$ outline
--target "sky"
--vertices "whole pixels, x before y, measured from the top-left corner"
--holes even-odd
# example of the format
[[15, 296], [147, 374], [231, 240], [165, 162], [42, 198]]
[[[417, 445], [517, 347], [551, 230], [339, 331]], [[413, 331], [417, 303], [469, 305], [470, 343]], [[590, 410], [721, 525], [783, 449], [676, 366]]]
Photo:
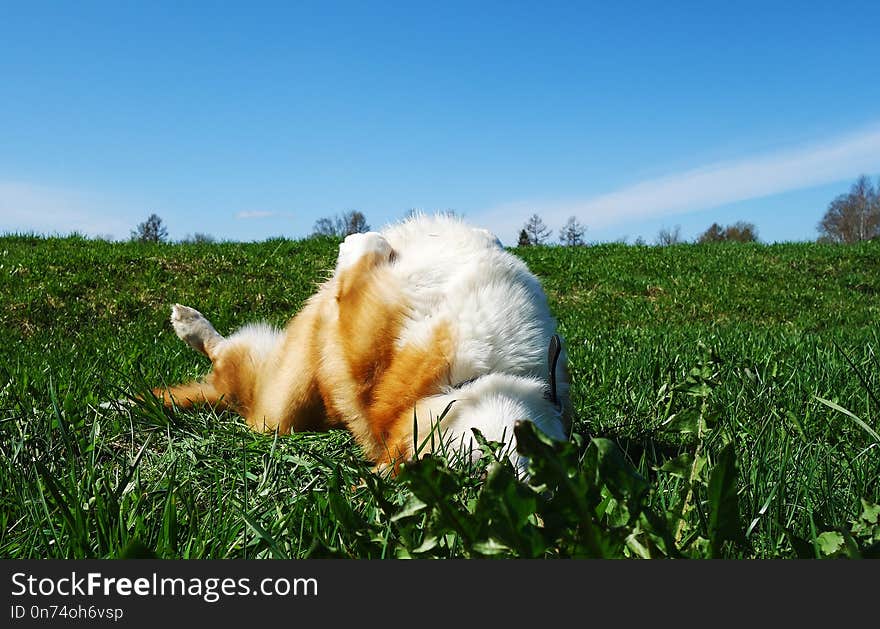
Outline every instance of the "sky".
[[682, 237], [693, 239], [713, 222], [753, 221], [763, 242], [812, 240], [829, 202], [863, 174], [880, 179], [880, 2], [859, 3], [395, 2], [254, 2], [230, 4], [187, 2], [2, 2], [0, 25], [0, 231], [87, 235], [123, 239], [152, 212], [160, 215], [174, 240], [199, 232], [230, 241], [308, 237], [317, 218], [360, 209], [375, 230], [412, 210], [454, 211], [513, 245], [527, 217], [536, 212], [555, 233], [571, 215], [587, 226], [587, 241], [655, 240], [659, 229], [680, 226]]

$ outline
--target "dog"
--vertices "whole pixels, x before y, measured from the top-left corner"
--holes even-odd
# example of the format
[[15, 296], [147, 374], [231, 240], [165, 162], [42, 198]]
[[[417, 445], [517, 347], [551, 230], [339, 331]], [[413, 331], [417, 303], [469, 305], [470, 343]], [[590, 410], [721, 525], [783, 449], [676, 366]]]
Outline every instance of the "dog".
[[490, 232], [470, 226], [457, 217], [417, 215], [378, 232], [351, 234], [340, 244], [335, 270], [282, 331], [264, 323], [247, 325], [224, 338], [198, 310], [175, 303], [170, 321], [178, 337], [211, 360], [213, 369], [201, 380], [152, 390], [169, 408], [206, 404], [239, 412], [256, 431], [319, 431], [337, 427], [348, 428], [366, 456], [379, 467], [397, 469], [400, 463], [420, 454], [438, 450], [475, 453], [474, 428], [488, 440], [510, 444], [509, 455], [517, 469], [524, 472], [528, 461], [516, 453], [513, 429], [517, 420], [528, 420], [553, 440], [566, 440], [570, 422], [568, 362], [539, 279]]

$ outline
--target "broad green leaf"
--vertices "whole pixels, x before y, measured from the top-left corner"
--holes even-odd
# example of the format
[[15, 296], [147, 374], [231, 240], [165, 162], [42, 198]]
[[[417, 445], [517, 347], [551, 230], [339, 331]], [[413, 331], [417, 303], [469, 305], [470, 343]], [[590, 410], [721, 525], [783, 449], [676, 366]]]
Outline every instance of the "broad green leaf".
[[412, 550], [412, 553], [416, 554], [420, 554], [425, 553], [437, 547], [439, 542], [438, 538], [435, 536], [427, 536], [420, 546]]
[[401, 509], [391, 517], [391, 522], [397, 522], [413, 516], [421, 514], [428, 506], [425, 502], [421, 500], [416, 496], [410, 496], [410, 497]]
[[437, 532], [455, 531], [467, 541], [473, 540], [475, 525], [467, 511], [451, 498], [457, 494], [461, 488], [461, 481], [445, 460], [435, 456], [429, 455], [418, 460], [405, 463], [399, 477], [420, 500], [430, 505], [436, 518]]
[[710, 474], [708, 493], [710, 515], [709, 528], [712, 553], [715, 557], [720, 556], [721, 546], [724, 541], [740, 541], [743, 537], [743, 531], [740, 519], [737, 490], [737, 477], [736, 454], [733, 442], [729, 443], [722, 449]]
[[869, 525], [876, 525], [880, 524], [880, 505], [872, 503], [862, 498], [861, 502], [863, 510], [860, 516], [860, 520]]
[[691, 408], [672, 415], [661, 426], [662, 431], [686, 434], [697, 434], [706, 431], [706, 423], [696, 408]]
[[637, 516], [643, 507], [643, 501], [649, 490], [649, 485], [646, 479], [637, 472], [630, 462], [625, 459], [619, 447], [613, 441], [602, 438], [594, 438], [591, 442], [596, 449], [598, 456], [598, 482], [605, 484], [613, 496], [626, 506], [630, 517]]
[[[538, 496], [535, 491], [517, 480], [509, 463], [496, 463], [490, 466], [488, 476], [481, 491], [474, 513], [478, 517], [483, 528], [481, 535], [498, 544], [514, 550], [518, 556], [537, 557], [545, 552], [545, 543], [533, 522], [537, 507]], [[486, 554], [474, 545], [476, 551]]]
[[687, 480], [690, 476], [693, 467], [694, 457], [692, 453], [686, 452], [677, 457], [666, 461], [658, 470], [667, 472], [676, 477]]
[[817, 536], [816, 540], [820, 550], [825, 556], [831, 556], [836, 554], [844, 547], [845, 541], [843, 536], [841, 533], [834, 531], [827, 531], [829, 532], [824, 532]]

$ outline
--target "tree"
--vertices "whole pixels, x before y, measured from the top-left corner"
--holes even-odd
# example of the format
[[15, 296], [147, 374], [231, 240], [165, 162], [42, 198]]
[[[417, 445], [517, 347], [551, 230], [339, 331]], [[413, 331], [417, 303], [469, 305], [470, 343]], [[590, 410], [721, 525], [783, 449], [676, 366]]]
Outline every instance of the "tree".
[[849, 193], [840, 195], [832, 201], [817, 227], [820, 234], [820, 241], [838, 243], [851, 243], [866, 240], [880, 236], [880, 184], [876, 189], [867, 176], [863, 175], [852, 185]]
[[757, 229], [753, 223], [739, 221], [726, 227], [721, 226], [717, 222], [712, 224], [708, 229], [699, 236], [697, 242], [702, 243], [727, 242], [754, 242], [758, 240]]
[[586, 244], [584, 238], [586, 227], [579, 222], [575, 216], [570, 216], [565, 225], [560, 231], [559, 238], [561, 243], [566, 246], [582, 246]]
[[523, 247], [532, 245], [530, 239], [525, 229], [522, 229], [519, 235], [518, 246]]
[[316, 221], [313, 227], [313, 236], [329, 236], [338, 237], [339, 235], [334, 222], [331, 218], [323, 217]]
[[657, 237], [657, 244], [661, 246], [666, 246], [678, 244], [682, 242], [680, 231], [680, 226], [678, 224], [673, 228], [661, 228]]
[[131, 231], [131, 239], [135, 241], [156, 243], [165, 242], [168, 236], [168, 231], [161, 218], [157, 215], [153, 213], [143, 222], [138, 225], [136, 229]]
[[181, 242], [188, 244], [208, 244], [216, 242], [216, 240], [212, 235], [205, 233], [200, 232], [196, 232], [194, 235], [187, 234]]
[[720, 242], [725, 239], [725, 235], [724, 228], [715, 221], [709, 228], [698, 237], [698, 243], [705, 243]]
[[324, 217], [317, 220], [313, 227], [313, 236], [330, 236], [340, 238], [356, 233], [362, 233], [370, 230], [370, 226], [367, 223], [364, 215], [361, 211], [352, 210], [336, 216], [332, 218], [328, 217]]
[[356, 210], [346, 212], [342, 216], [342, 231], [344, 236], [357, 233], [363, 233], [369, 231], [370, 227], [363, 213]]
[[537, 214], [533, 214], [527, 221], [524, 227], [524, 229], [529, 238], [530, 244], [535, 245], [543, 244], [550, 235], [551, 231], [544, 223], [542, 219]]
[[756, 226], [752, 223], [741, 221], [737, 221], [736, 223], [727, 227], [725, 231], [726, 240], [736, 242], [756, 242], [758, 238]]

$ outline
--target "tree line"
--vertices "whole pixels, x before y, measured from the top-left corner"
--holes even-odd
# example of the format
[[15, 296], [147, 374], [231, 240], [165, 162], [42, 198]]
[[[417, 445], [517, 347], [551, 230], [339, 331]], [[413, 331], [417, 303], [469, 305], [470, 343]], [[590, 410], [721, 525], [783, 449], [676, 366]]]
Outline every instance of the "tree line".
[[[832, 200], [817, 227], [819, 233], [818, 242], [847, 244], [880, 238], [880, 179], [876, 184], [866, 175], [862, 175], [852, 185], [849, 191], [838, 196]], [[332, 216], [319, 218], [314, 224], [311, 236], [325, 236], [341, 238], [351, 234], [369, 231], [370, 227], [364, 214], [356, 209]], [[738, 221], [726, 226], [714, 223], [695, 239], [699, 243], [736, 242], [758, 242], [758, 231], [753, 223]], [[529, 217], [519, 233], [517, 246], [548, 245], [553, 232], [536, 212]], [[160, 217], [154, 213], [130, 232], [133, 241], [158, 243], [168, 241], [168, 230]], [[585, 246], [587, 227], [572, 215], [557, 234], [560, 245], [574, 247]], [[658, 232], [655, 243], [662, 246], [684, 243], [679, 226], [672, 228], [663, 228]], [[182, 243], [210, 243], [216, 241], [210, 234], [196, 233], [183, 238]], [[638, 245], [648, 244], [640, 238], [634, 242]], [[412, 215], [415, 211], [411, 210], [406, 215]]]
[[[867, 175], [861, 175], [848, 191], [832, 200], [817, 227], [819, 234], [816, 242], [847, 244], [880, 238], [880, 179], [875, 185]], [[739, 221], [727, 226], [714, 222], [694, 240], [698, 243], [739, 242], [758, 242], [758, 231], [754, 223]], [[549, 245], [553, 233], [538, 214], [532, 214], [520, 230], [517, 246]], [[572, 215], [558, 233], [558, 242], [564, 246], [586, 246], [585, 235], [588, 228]], [[655, 244], [665, 246], [683, 243], [680, 226], [672, 228], [663, 227], [657, 234]], [[641, 237], [634, 244], [643, 245], [647, 244]]]
[[[344, 237], [351, 234], [369, 231], [370, 227], [361, 211], [352, 210], [330, 217], [322, 217], [315, 222], [311, 236], [316, 237], [324, 236], [335, 237]], [[130, 232], [130, 239], [137, 242], [160, 243], [168, 242], [168, 230], [162, 219], [154, 213]], [[179, 242], [186, 243], [212, 243], [216, 241], [214, 237], [209, 234], [197, 232], [193, 235], [188, 234]]]

